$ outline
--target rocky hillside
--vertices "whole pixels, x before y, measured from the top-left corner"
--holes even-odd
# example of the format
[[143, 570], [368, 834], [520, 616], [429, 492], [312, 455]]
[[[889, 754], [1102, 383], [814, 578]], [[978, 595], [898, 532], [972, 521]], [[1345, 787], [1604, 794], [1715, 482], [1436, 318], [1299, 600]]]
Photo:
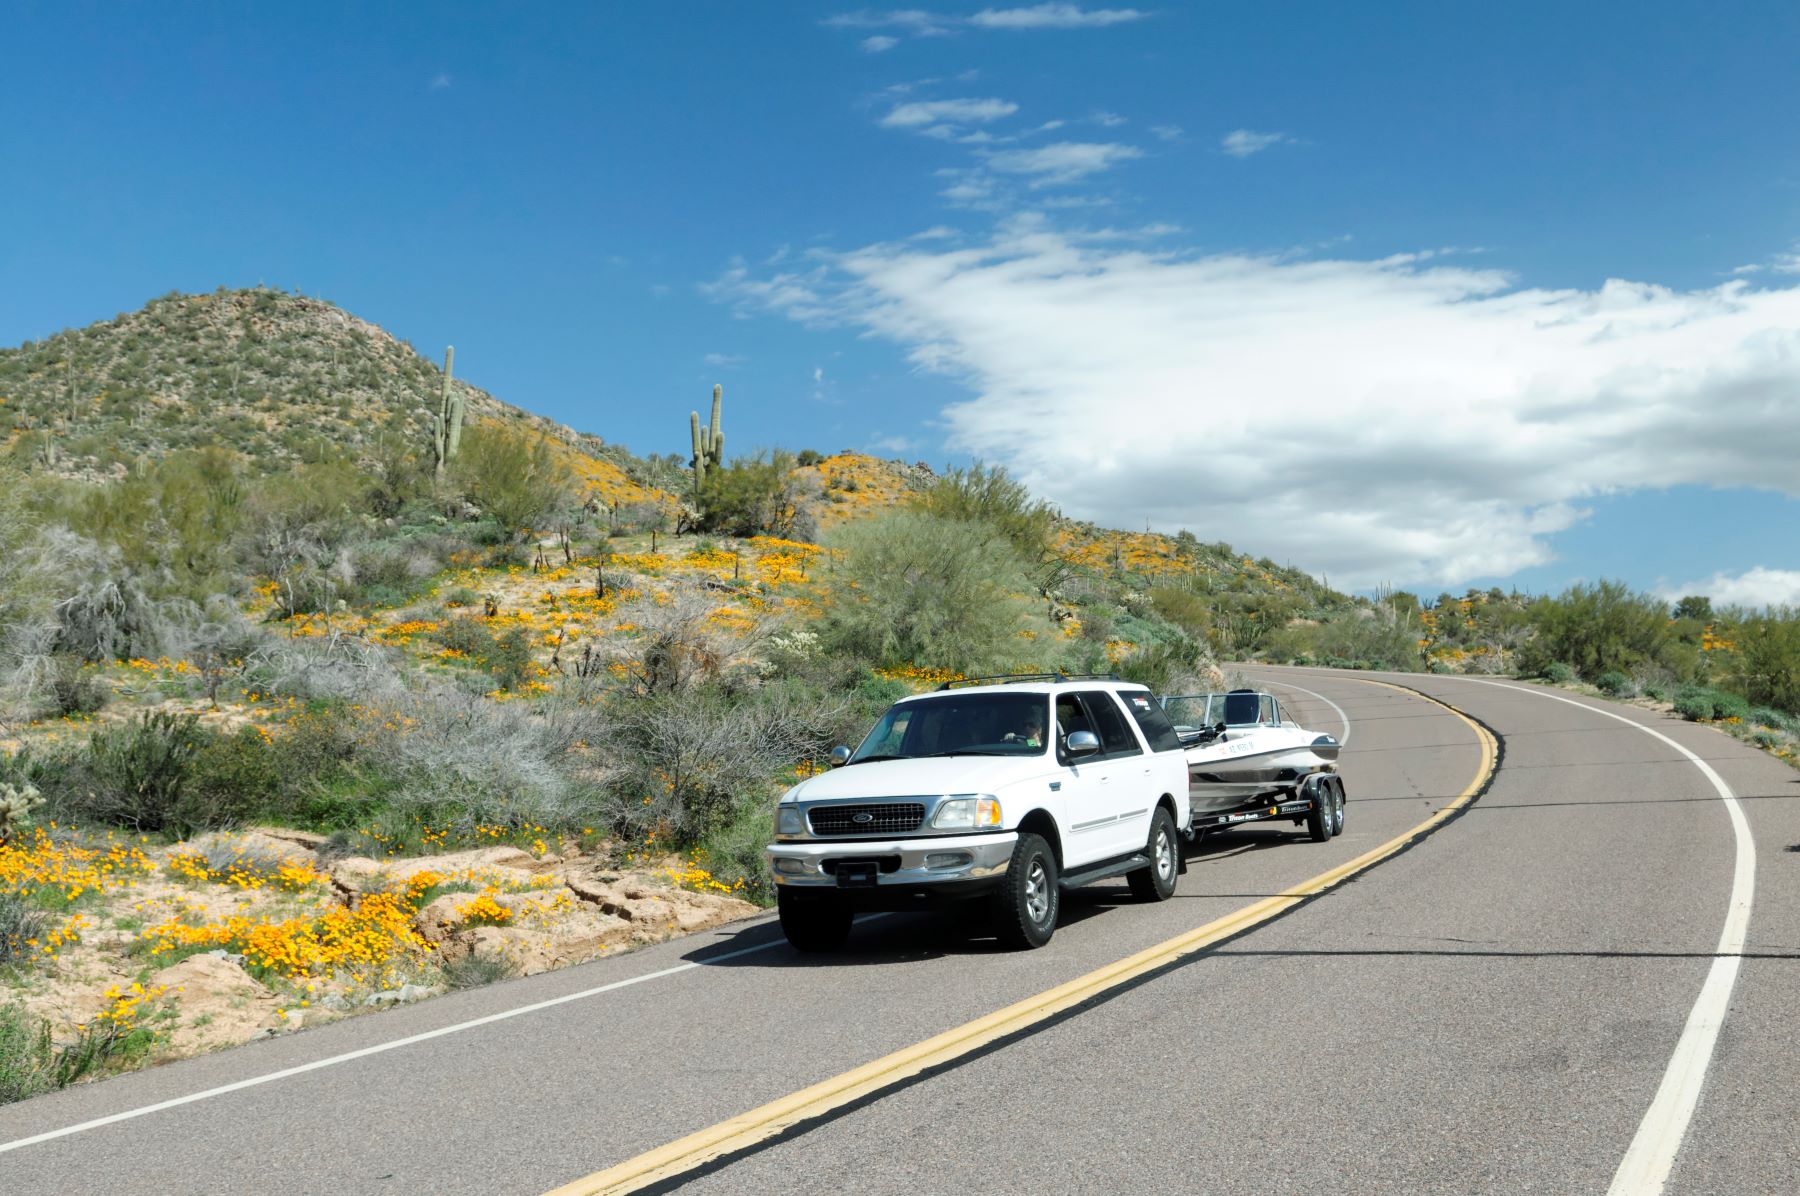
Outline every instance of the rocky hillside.
[[[365, 463], [396, 451], [419, 452], [427, 446], [443, 378], [439, 366], [379, 327], [324, 301], [259, 287], [200, 295], [168, 294], [137, 311], [10, 349], [0, 349], [0, 446], [27, 466], [90, 479], [123, 473], [130, 462], [206, 445], [223, 445], [268, 468], [348, 454]], [[533, 427], [585, 456], [605, 458], [603, 442], [502, 402], [458, 380], [470, 421], [498, 419]]]

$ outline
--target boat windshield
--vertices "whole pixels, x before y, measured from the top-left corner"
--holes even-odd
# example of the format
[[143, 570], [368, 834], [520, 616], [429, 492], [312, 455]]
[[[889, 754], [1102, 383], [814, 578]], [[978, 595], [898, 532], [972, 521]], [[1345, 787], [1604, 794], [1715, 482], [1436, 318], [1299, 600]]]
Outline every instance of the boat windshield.
[[1266, 695], [1248, 691], [1166, 697], [1161, 700], [1171, 721], [1179, 728], [1207, 728], [1222, 723], [1229, 727], [1249, 726], [1275, 723], [1273, 700]]
[[951, 693], [904, 701], [892, 705], [848, 761], [849, 765], [873, 759], [898, 759], [961, 755], [1042, 755], [1047, 749], [1048, 697], [1041, 693]]

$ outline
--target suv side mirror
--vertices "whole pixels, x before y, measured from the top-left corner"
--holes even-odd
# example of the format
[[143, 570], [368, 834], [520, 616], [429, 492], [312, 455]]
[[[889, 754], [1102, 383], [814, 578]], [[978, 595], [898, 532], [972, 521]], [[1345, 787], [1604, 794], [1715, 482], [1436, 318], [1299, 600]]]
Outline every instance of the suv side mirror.
[[1067, 737], [1066, 748], [1070, 755], [1084, 755], [1099, 751], [1101, 746], [1099, 739], [1092, 731], [1081, 730], [1073, 732]]
[[851, 750], [847, 746], [839, 745], [830, 750], [829, 758], [833, 767], [839, 767], [847, 763], [851, 755]]

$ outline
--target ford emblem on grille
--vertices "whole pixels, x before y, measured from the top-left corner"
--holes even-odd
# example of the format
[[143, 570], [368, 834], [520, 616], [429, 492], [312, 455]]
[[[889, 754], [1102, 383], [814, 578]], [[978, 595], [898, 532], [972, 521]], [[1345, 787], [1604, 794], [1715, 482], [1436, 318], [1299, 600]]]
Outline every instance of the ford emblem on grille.
[[874, 815], [867, 812], [860, 812], [851, 816], [851, 821], [860, 824], [866, 824], [874, 821]]

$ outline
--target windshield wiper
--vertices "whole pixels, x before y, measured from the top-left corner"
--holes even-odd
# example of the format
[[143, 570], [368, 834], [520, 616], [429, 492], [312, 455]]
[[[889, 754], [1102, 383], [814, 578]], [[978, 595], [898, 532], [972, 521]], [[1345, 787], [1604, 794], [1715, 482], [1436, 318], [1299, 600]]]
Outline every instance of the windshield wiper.
[[917, 758], [934, 758], [964, 756], [994, 756], [1013, 755], [1017, 753], [1004, 752], [969, 750], [952, 750], [932, 753]]
[[849, 766], [868, 762], [911, 758], [902, 755], [886, 754], [875, 754], [848, 761], [845, 766]]

